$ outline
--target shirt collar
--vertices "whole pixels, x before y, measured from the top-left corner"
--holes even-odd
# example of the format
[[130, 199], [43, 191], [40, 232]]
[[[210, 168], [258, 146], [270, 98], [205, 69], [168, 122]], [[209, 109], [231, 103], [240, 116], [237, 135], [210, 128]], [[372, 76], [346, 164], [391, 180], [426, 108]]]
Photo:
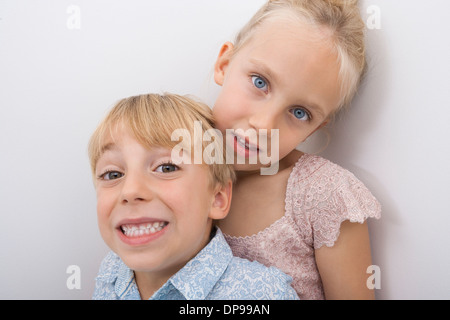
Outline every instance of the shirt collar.
[[231, 250], [224, 237], [220, 229], [217, 228], [215, 236], [211, 240], [203, 249], [178, 272], [168, 280], [187, 300], [202, 300], [206, 298], [224, 273], [233, 257]]
[[[116, 294], [120, 299], [124, 299], [128, 294], [136, 292], [139, 294], [137, 290], [133, 290], [136, 286], [135, 282], [134, 271], [129, 268], [122, 262], [119, 267], [117, 271], [117, 279], [114, 288]], [[140, 296], [138, 296], [137, 299], [140, 299]]]

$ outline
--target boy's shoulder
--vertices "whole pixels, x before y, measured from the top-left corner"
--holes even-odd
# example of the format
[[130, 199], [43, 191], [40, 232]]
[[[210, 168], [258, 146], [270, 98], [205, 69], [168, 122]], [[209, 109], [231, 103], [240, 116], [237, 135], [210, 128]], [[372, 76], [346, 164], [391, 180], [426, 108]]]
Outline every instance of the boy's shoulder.
[[[296, 292], [291, 286], [292, 278], [277, 268], [273, 267], [268, 267], [256, 261], [251, 261], [238, 257], [232, 256], [222, 276], [216, 285], [213, 292], [215, 296], [222, 296], [223, 299], [247, 299], [270, 300], [293, 299], [298, 299]], [[219, 230], [219, 237], [223, 238], [223, 236]], [[225, 239], [222, 241], [226, 243]]]
[[234, 287], [233, 291], [240, 292], [242, 296], [236, 298], [241, 299], [257, 299], [264, 300], [299, 299], [295, 291], [291, 286], [292, 278], [277, 268], [272, 266], [270, 267], [264, 265], [256, 261], [251, 261], [237, 257], [233, 257], [227, 270], [232, 275], [230, 280]]
[[286, 281], [290, 281], [291, 278], [276, 267], [269, 267], [262, 264], [256, 261], [252, 261], [239, 257], [233, 256], [231, 261], [229, 265], [229, 272], [238, 272], [242, 274], [242, 277], [246, 276], [250, 278], [272, 278], [270, 282], [272, 282], [272, 280], [285, 282]]

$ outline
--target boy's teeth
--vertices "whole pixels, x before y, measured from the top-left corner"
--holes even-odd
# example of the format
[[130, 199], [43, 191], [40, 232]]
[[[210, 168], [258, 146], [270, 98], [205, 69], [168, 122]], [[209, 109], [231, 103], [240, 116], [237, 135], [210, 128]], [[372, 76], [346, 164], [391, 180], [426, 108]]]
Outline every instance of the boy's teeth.
[[154, 222], [152, 223], [146, 223], [138, 225], [123, 225], [122, 224], [121, 229], [124, 234], [129, 237], [136, 237], [144, 235], [148, 235], [154, 233], [155, 233], [163, 229], [168, 223], [166, 222]]

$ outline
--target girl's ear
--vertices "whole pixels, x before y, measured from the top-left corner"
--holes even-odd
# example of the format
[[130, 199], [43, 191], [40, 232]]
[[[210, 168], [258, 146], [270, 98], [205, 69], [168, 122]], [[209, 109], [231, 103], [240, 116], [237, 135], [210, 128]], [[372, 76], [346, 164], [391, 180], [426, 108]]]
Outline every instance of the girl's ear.
[[216, 188], [213, 201], [212, 203], [211, 210], [209, 217], [212, 219], [217, 220], [222, 219], [226, 217], [230, 209], [232, 194], [232, 184], [231, 180], [224, 186], [220, 185], [219, 184]]
[[231, 59], [232, 53], [234, 47], [232, 43], [230, 42], [226, 42], [226, 43], [222, 45], [222, 46], [215, 64], [214, 73], [214, 79], [216, 83], [222, 87], [225, 75], [226, 66], [227, 67]]

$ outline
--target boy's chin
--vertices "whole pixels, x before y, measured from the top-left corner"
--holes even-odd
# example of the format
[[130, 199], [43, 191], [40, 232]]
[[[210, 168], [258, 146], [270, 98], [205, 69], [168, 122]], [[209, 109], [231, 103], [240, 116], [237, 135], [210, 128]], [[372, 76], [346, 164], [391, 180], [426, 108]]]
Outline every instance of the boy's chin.
[[140, 256], [136, 253], [132, 254], [127, 253], [125, 254], [121, 253], [123, 254], [119, 254], [119, 255], [126, 266], [132, 270], [136, 272], [149, 273], [154, 272], [158, 270], [161, 263], [158, 263], [156, 259], [148, 259], [148, 255], [144, 256]]

